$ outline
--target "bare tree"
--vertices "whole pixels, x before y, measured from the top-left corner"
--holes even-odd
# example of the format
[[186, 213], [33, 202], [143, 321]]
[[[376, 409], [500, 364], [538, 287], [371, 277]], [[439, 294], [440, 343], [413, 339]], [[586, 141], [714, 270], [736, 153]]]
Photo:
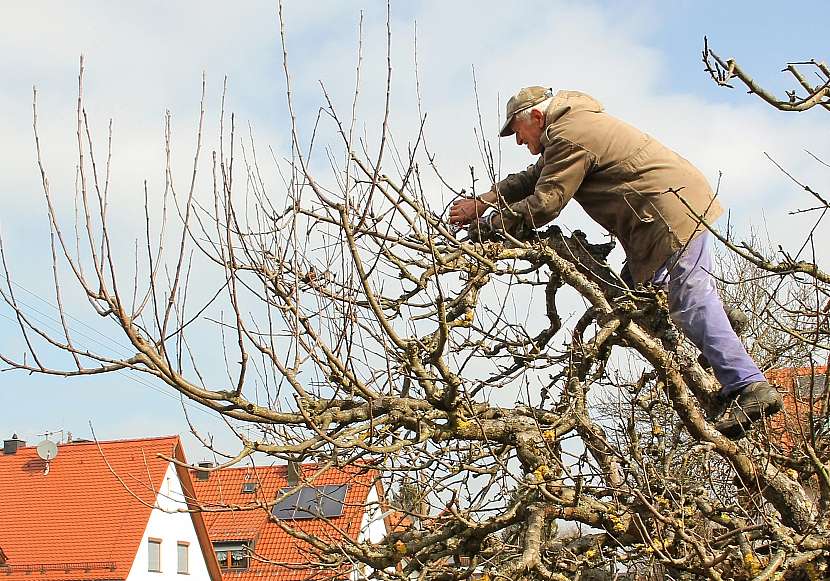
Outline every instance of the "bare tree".
[[825, 62], [812, 59], [804, 61], [787, 63], [785, 69], [797, 82], [799, 86], [795, 89], [786, 91], [786, 99], [780, 99], [755, 81], [739, 64], [734, 58], [724, 59], [710, 49], [708, 39], [704, 38], [703, 60], [706, 70], [718, 85], [730, 88], [735, 88], [731, 83], [736, 80], [746, 87], [749, 93], [757, 95], [766, 102], [777, 109], [784, 111], [805, 111], [815, 106], [830, 110], [830, 69]]
[[[344, 565], [360, 563], [377, 578], [459, 579], [483, 574], [504, 579], [616, 578], [663, 574], [671, 578], [747, 579], [827, 569], [830, 544], [826, 509], [830, 494], [827, 460], [813, 452], [804, 464], [789, 463], [770, 450], [763, 431], [737, 443], [723, 437], [710, 423], [717, 383], [674, 329], [660, 288], [627, 288], [606, 261], [613, 244], [593, 244], [579, 231], [567, 236], [556, 226], [502, 243], [474, 244], [459, 236], [427, 201], [422, 172], [438, 172], [424, 138], [424, 117], [405, 151], [392, 144], [387, 106], [376, 145], [357, 137], [357, 118], [337, 111], [324, 88], [320, 123], [328, 123], [340, 141], [322, 146], [302, 137], [296, 123], [286, 51], [285, 72], [292, 123], [291, 152], [283, 170], [284, 192], [267, 190], [253, 141], [239, 138], [233, 117], [221, 112], [221, 140], [208, 162], [213, 188], [206, 194], [197, 190], [196, 174], [202, 169], [202, 107], [191, 182], [181, 192], [172, 179], [169, 144], [163, 220], [156, 222], [145, 197], [146, 233], [134, 267], [118, 259], [108, 218], [107, 163], [99, 166], [80, 90], [78, 101], [78, 213], [74, 225], [59, 214], [38, 149], [50, 224], [56, 298], [69, 291], [59, 273], [67, 266], [72, 287], [130, 343], [132, 356], [83, 348], [65, 318], [58, 334], [39, 326], [17, 299], [4, 253], [7, 284], [1, 293], [18, 321], [24, 352], [1, 355], [7, 366], [28, 372], [73, 377], [127, 370], [163, 382], [187, 398], [222, 415], [238, 432], [242, 449], [224, 452], [228, 465], [258, 452], [294, 462], [313, 458], [325, 466], [364, 463], [382, 470], [385, 487], [398, 491], [399, 505], [413, 517], [379, 543], [332, 542], [280, 524], [319, 551], [315, 567], [339, 576]], [[756, 274], [740, 282], [774, 306], [753, 313], [794, 341], [793, 353], [828, 353], [828, 276], [811, 259], [781, 251], [780, 261], [721, 235], [729, 250], [750, 261]], [[573, 324], [564, 324], [557, 308], [558, 294], [574, 293], [585, 307]], [[799, 287], [790, 296], [752, 286], [757, 278]], [[800, 470], [823, 481], [818, 499], [810, 493]], [[55, 350], [71, 355], [69, 367], [57, 367], [48, 353]], [[223, 356], [225, 378], [202, 372]]]

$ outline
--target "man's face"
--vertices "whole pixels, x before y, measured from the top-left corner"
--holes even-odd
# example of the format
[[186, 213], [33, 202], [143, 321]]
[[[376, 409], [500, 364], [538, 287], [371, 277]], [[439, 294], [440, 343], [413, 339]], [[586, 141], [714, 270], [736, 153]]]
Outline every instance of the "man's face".
[[514, 119], [511, 126], [516, 136], [516, 141], [518, 145], [526, 145], [532, 155], [537, 155], [542, 152], [541, 137], [544, 124], [544, 115], [541, 111], [533, 110], [529, 118], [522, 120], [518, 119]]

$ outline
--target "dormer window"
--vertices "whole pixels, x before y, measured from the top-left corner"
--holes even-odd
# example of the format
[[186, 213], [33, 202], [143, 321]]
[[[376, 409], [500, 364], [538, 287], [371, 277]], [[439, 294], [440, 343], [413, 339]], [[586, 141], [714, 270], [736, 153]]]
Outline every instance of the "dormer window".
[[249, 568], [252, 542], [248, 540], [241, 541], [215, 542], [213, 545], [220, 567], [224, 569], [243, 570]]

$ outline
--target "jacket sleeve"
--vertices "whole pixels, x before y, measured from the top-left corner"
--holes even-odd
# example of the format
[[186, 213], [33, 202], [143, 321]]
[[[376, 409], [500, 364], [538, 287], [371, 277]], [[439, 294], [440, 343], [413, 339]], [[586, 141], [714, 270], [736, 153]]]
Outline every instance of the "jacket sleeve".
[[567, 203], [572, 198], [595, 163], [595, 155], [573, 142], [560, 138], [546, 147], [541, 161], [541, 169], [532, 194], [510, 205], [508, 211], [503, 212], [504, 229], [513, 230], [523, 222], [525, 227], [532, 229], [540, 227], [556, 218]]
[[508, 204], [512, 204], [525, 198], [532, 193], [540, 175], [543, 163], [543, 158], [541, 157], [535, 164], [528, 166], [526, 170], [517, 173], [511, 174], [493, 186], [493, 191], [498, 191]]

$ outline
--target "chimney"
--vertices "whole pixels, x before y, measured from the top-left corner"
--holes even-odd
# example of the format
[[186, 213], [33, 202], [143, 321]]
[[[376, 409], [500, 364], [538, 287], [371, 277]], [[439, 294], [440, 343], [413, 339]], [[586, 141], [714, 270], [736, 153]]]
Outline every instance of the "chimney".
[[26, 442], [18, 438], [17, 434], [13, 434], [12, 438], [8, 440], [4, 440], [4, 445], [3, 454], [8, 455], [15, 454], [19, 448], [25, 447]]
[[[198, 470], [197, 468], [196, 473], [197, 480], [204, 481], [209, 480], [210, 476], [210, 472], [207, 470]], [[202, 461], [197, 464], [201, 468], [213, 468], [214, 466], [213, 462], [209, 461]]]
[[300, 463], [293, 461], [289, 461], [287, 468], [287, 482], [288, 486], [293, 487], [298, 485], [301, 472]]

